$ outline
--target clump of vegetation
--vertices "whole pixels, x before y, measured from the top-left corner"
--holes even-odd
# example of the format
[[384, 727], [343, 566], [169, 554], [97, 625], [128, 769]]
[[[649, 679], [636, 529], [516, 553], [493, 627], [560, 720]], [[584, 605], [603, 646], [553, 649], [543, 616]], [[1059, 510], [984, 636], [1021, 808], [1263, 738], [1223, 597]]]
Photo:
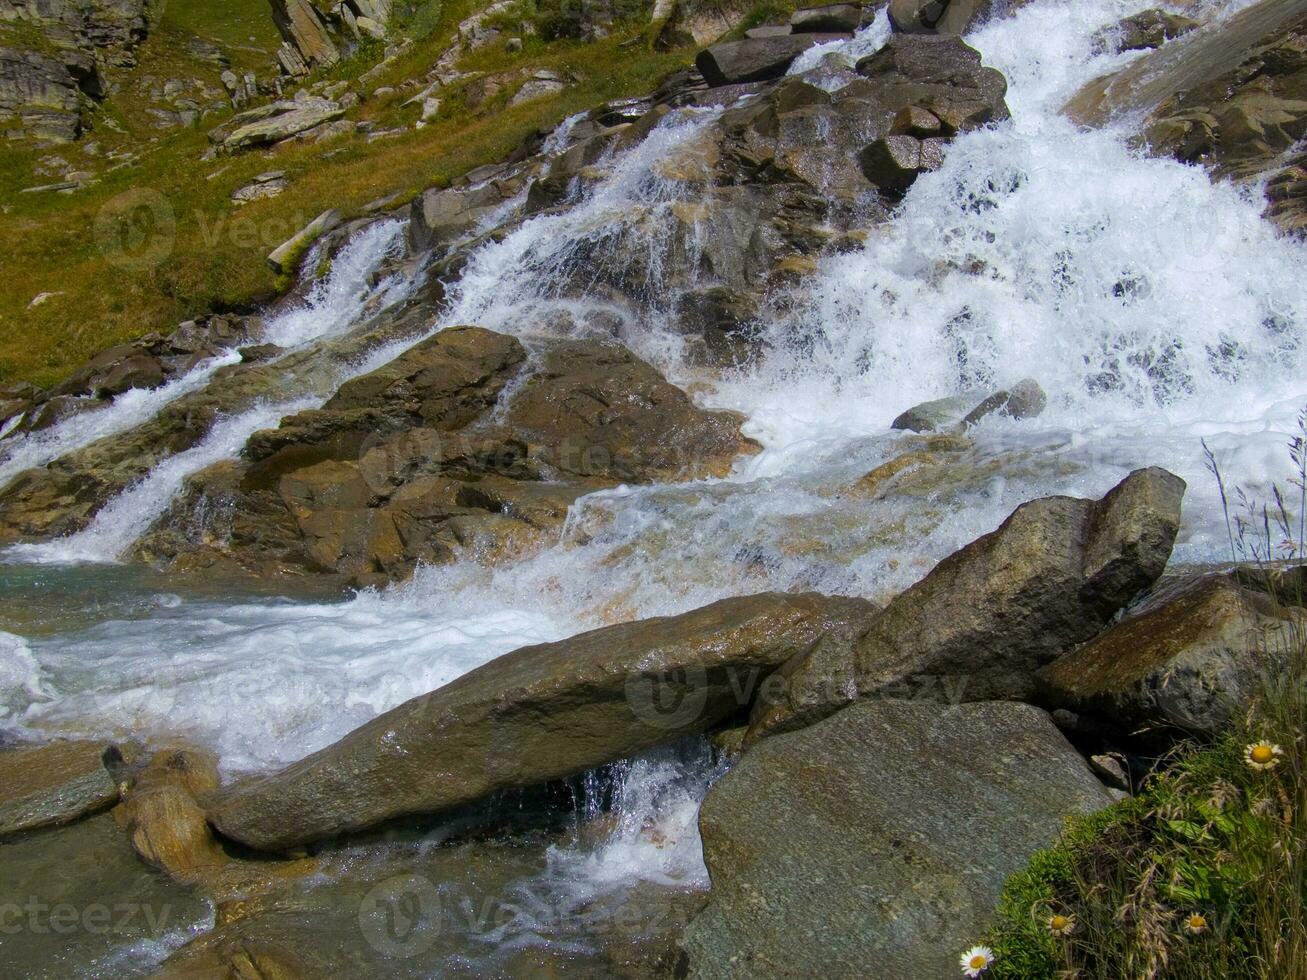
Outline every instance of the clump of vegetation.
[[[1261, 688], [1224, 734], [1211, 745], [1183, 744], [1161, 761], [1137, 795], [1095, 815], [1072, 822], [1056, 846], [1035, 856], [1026, 870], [1008, 880], [989, 942], [995, 958], [983, 976], [1019, 980], [1042, 978], [1208, 980], [1246, 978], [1307, 979], [1307, 778], [1307, 626], [1299, 616], [1277, 631], [1256, 637], [1257, 653], [1266, 667]], [[1269, 503], [1257, 506], [1236, 490], [1232, 502], [1213, 456], [1207, 457], [1225, 502], [1233, 557], [1254, 567], [1258, 579], [1282, 605], [1303, 607], [1307, 501], [1307, 411], [1289, 448], [1296, 472], [1292, 482], [1296, 517], [1278, 487]]]

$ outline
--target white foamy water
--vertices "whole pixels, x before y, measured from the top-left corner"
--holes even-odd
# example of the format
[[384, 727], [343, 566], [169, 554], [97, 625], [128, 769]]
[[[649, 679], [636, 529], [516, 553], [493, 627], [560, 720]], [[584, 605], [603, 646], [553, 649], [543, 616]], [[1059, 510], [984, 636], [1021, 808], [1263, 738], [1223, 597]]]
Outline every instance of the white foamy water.
[[282, 347], [291, 348], [340, 334], [355, 324], [367, 311], [385, 308], [403, 299], [412, 285], [400, 272], [377, 279], [377, 272], [384, 262], [400, 254], [403, 248], [404, 222], [395, 219], [372, 223], [354, 235], [333, 257], [329, 273], [311, 286], [302, 303], [280, 315], [267, 324], [264, 341]]
[[25, 470], [41, 466], [104, 438], [127, 431], [151, 419], [162, 409], [180, 397], [203, 388], [220, 367], [240, 362], [239, 354], [232, 351], [204, 361], [185, 375], [155, 389], [131, 389], [117, 396], [103, 407], [94, 407], [65, 419], [46, 429], [13, 437], [0, 444], [0, 489]]
[[145, 477], [122, 492], [101, 509], [86, 528], [69, 536], [37, 544], [19, 544], [9, 550], [8, 557], [19, 560], [46, 563], [115, 562], [166, 510], [190, 476], [211, 465], [237, 456], [252, 433], [261, 429], [275, 427], [284, 416], [318, 406], [322, 400], [311, 398], [269, 405], [261, 405], [238, 415], [216, 421], [205, 438], [192, 447], [165, 459]]
[[[82, 631], [31, 641], [30, 650], [47, 672], [46, 696], [11, 717], [26, 726], [106, 734], [136, 731], [175, 732], [216, 747], [228, 772], [281, 766], [328, 744], [378, 714], [418, 694], [442, 686], [473, 667], [520, 646], [559, 638], [573, 631], [570, 622], [539, 613], [504, 611], [486, 603], [452, 597], [437, 610], [404, 612], [368, 593], [353, 602], [315, 605], [287, 601], [173, 604], [148, 618], [112, 620]], [[0, 663], [11, 662], [15, 687], [36, 684], [35, 674], [0, 641]]]
[[26, 639], [0, 630], [0, 721], [5, 720], [10, 712], [46, 698], [48, 694], [42, 687], [39, 666]]
[[[437, 328], [470, 323], [509, 333], [523, 334], [552, 328], [557, 314], [583, 325], [589, 315], [599, 313], [627, 320], [631, 311], [623, 310], [603, 295], [602, 284], [608, 275], [623, 277], [642, 260], [645, 278], [626, 290], [654, 309], [675, 299], [660, 288], [661, 272], [673, 228], [673, 208], [694, 199], [693, 184], [665, 176], [670, 161], [683, 160], [693, 170], [695, 148], [720, 111], [716, 110], [682, 110], [669, 117], [647, 139], [629, 150], [609, 154], [595, 164], [609, 169], [608, 176], [588, 190], [565, 212], [533, 216], [503, 239], [478, 250], [470, 258], [459, 280], [449, 286], [449, 304], [438, 320]], [[638, 330], [628, 324], [621, 337], [637, 352], [671, 369], [680, 345], [647, 320]]]
[[[142, 620], [119, 620], [30, 644], [50, 700], [29, 706], [21, 720], [32, 725], [175, 728], [216, 745], [231, 769], [262, 768], [301, 757], [383, 710], [524, 643], [561, 637], [604, 622], [680, 611], [723, 596], [774, 588], [879, 596], [911, 584], [947, 553], [995, 527], [1018, 504], [1046, 493], [1101, 494], [1137, 465], [1163, 464], [1190, 482], [1179, 560], [1223, 559], [1225, 532], [1199, 440], [1207, 439], [1234, 480], [1260, 492], [1287, 472], [1286, 442], [1306, 398], [1304, 246], [1282, 239], [1262, 219], [1256, 193], [1210, 182], [1202, 171], [1128, 150], [1124, 131], [1077, 132], [1057, 110], [1082, 83], [1138, 55], [1089, 54], [1094, 32], [1150, 5], [1144, 0], [1036, 0], [1012, 18], [990, 25], [969, 39], [1009, 80], [1013, 121], [956, 139], [941, 170], [917, 181], [894, 223], [870, 230], [864, 249], [825, 260], [790, 316], [765, 325], [772, 351], [755, 369], [720, 381], [702, 400], [744, 412], [764, 452], [741, 462], [729, 480], [605, 491], [579, 501], [557, 547], [505, 569], [464, 564], [423, 570], [408, 585], [339, 605], [183, 603]], [[680, 113], [633, 151], [604, 161], [611, 174], [564, 214], [537, 217], [473, 255], [441, 321], [528, 332], [560, 309], [575, 318], [612, 309], [605, 294], [560, 300], [561, 282], [583, 270], [601, 280], [605, 253], [640, 248], [656, 291], [668, 212], [686, 191], [659, 171], [667, 156], [692, 150], [711, 113]], [[636, 776], [613, 833], [598, 847], [555, 855], [550, 875], [578, 893], [626, 879], [701, 882], [691, 814], [706, 782], [702, 765], [677, 765], [669, 778]], [[887, 428], [896, 414], [919, 401], [1013, 382], [1033, 376], [1050, 394], [1050, 409], [1038, 420], [987, 420], [936, 481], [875, 495], [854, 489], [859, 477], [917, 443]], [[674, 377], [689, 375], [676, 345], [646, 323], [627, 320], [622, 337]], [[672, 298], [649, 295], [651, 311]], [[863, 54], [870, 33], [848, 48]]]
[[[190, 476], [215, 463], [235, 458], [255, 431], [277, 426], [283, 416], [322, 405], [325, 396], [310, 395], [274, 404], [262, 403], [237, 415], [217, 421], [199, 444], [165, 459], [144, 478], [123, 491], [98, 512], [90, 525], [73, 535], [37, 544], [19, 544], [5, 552], [10, 560], [44, 563], [115, 562], [166, 510]], [[263, 340], [289, 349], [342, 333], [365, 316], [404, 300], [413, 283], [399, 272], [379, 279], [376, 271], [402, 247], [403, 223], [397, 220], [373, 223], [354, 236], [335, 256], [330, 272], [310, 288], [304, 301], [268, 323]], [[211, 369], [201, 378], [199, 369], [180, 381], [195, 390], [207, 382]], [[366, 365], [354, 365], [339, 372], [338, 383], [372, 369]], [[221, 363], [240, 361], [239, 355], [233, 353]]]
[[[268, 323], [262, 341], [290, 349], [347, 330], [368, 308], [379, 309], [402, 300], [412, 285], [398, 273], [373, 282], [377, 269], [402, 248], [404, 222], [392, 220], [373, 223], [354, 236], [336, 255], [329, 274], [311, 286], [304, 300]], [[0, 443], [0, 489], [25, 469], [39, 467], [99, 440], [125, 432], [146, 422], [178, 398], [204, 388], [218, 369], [241, 361], [240, 355], [234, 350], [203, 361], [185, 375], [155, 389], [131, 389], [114, 398], [110, 403], [70, 417], [46, 429]]]

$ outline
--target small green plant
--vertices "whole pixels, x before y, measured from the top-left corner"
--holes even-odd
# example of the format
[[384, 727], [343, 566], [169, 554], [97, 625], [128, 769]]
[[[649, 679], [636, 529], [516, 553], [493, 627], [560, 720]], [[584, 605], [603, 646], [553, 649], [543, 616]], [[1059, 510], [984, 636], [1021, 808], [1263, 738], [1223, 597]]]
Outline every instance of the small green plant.
[[1307, 745], [1307, 634], [1302, 609], [1307, 603], [1304, 520], [1307, 509], [1307, 410], [1288, 448], [1294, 469], [1289, 495], [1274, 487], [1269, 503], [1256, 504], [1240, 491], [1229, 492], [1214, 455], [1207, 455], [1224, 504], [1232, 554], [1246, 583], [1293, 610], [1282, 628], [1256, 635], [1254, 653], [1265, 666], [1261, 687], [1220, 738], [1209, 744], [1182, 743], [1159, 763], [1137, 795], [1099, 813], [1070, 823], [1056, 846], [1039, 854], [1006, 884], [993, 928], [986, 940], [996, 957], [984, 977], [1029, 980], [1052, 978], [1175, 980], [1307, 980]]

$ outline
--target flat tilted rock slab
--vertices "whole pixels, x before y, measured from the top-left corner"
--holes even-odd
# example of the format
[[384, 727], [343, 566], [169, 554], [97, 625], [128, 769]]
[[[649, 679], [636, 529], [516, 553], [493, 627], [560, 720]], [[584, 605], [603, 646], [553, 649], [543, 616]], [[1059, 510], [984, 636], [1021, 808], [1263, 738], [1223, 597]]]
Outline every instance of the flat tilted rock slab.
[[750, 750], [709, 792], [699, 816], [712, 883], [711, 899], [683, 936], [692, 978], [898, 978], [920, 980], [957, 977], [959, 952], [980, 940], [1006, 878], [1026, 865], [1033, 852], [1054, 842], [1065, 816], [1092, 812], [1109, 804], [1112, 798], [1042, 710], [1013, 702], [986, 702], [951, 708], [918, 702], [880, 701], [856, 704], [807, 729], [769, 739]]
[[1189, 576], [1168, 584], [1117, 624], [1040, 671], [1044, 697], [1050, 704], [1097, 716], [1104, 722], [1134, 735], [1159, 729], [1165, 738], [1178, 732], [1212, 738], [1246, 710], [1263, 683], [1263, 674], [1276, 670], [1303, 626], [1303, 612], [1280, 605], [1269, 595], [1243, 585], [1235, 574]]
[[852, 637], [876, 608], [865, 600], [771, 593], [725, 600], [687, 614], [611, 626], [558, 642], [523, 648], [484, 665], [436, 691], [403, 704], [353, 732], [335, 744], [279, 772], [228, 793], [209, 814], [223, 835], [261, 849], [280, 849], [373, 826], [394, 817], [439, 811], [480, 800], [499, 790], [540, 784], [633, 755], [649, 747], [718, 726], [745, 709], [757, 683], [776, 667], [827, 633]]
[[110, 806], [118, 800], [118, 786], [104, 764], [105, 753], [113, 751], [105, 742], [61, 741], [34, 748], [21, 748], [0, 752], [0, 835], [67, 823]]

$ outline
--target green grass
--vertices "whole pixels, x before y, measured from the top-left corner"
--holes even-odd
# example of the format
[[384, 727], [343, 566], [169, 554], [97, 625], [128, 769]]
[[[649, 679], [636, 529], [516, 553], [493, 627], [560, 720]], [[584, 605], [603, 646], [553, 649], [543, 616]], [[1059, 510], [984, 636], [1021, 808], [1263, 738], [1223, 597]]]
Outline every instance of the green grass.
[[[1307, 649], [1307, 624], [1297, 618], [1286, 629], [1260, 637], [1253, 654], [1272, 667], [1247, 708], [1212, 745], [1180, 744], [1136, 796], [1098, 814], [1072, 823], [1054, 848], [1036, 855], [1027, 869], [1006, 883], [995, 926], [987, 939], [997, 958], [985, 977], [999, 980], [1161, 978], [1168, 980], [1304, 980], [1307, 976]], [[1290, 451], [1297, 473], [1293, 482], [1295, 517], [1277, 489], [1272, 505], [1252, 506], [1239, 494], [1244, 513], [1229, 517], [1233, 558], [1257, 565], [1267, 577], [1276, 557], [1303, 560], [1307, 488], [1307, 416], [1305, 412]], [[1281, 747], [1283, 754], [1276, 768], [1258, 771], [1245, 760], [1246, 747], [1263, 740]], [[1304, 607], [1301, 577], [1274, 596], [1282, 605]], [[1047, 924], [1054, 914], [1071, 917], [1076, 926], [1069, 936], [1054, 935]], [[1196, 932], [1184, 928], [1188, 916], [1201, 915], [1207, 927]], [[1213, 459], [1212, 468], [1225, 500], [1225, 486]]]
[[282, 41], [270, 15], [268, 0], [212, 0], [202, 3], [168, 0], [162, 6], [160, 22], [216, 42], [225, 48], [238, 48], [242, 46], [256, 46], [263, 50], [274, 50]]
[[[208, 116], [197, 130], [154, 132], [132, 100], [114, 96], [96, 114], [90, 140], [104, 148], [129, 147], [141, 154], [134, 166], [106, 173], [104, 157], [83, 157], [81, 145], [41, 150], [0, 149], [0, 249], [6, 257], [0, 292], [0, 379], [55, 383], [99, 350], [212, 310], [249, 309], [274, 297], [279, 286], [264, 256], [329, 206], [354, 213], [373, 200], [398, 191], [409, 197], [511, 153], [529, 134], [605, 100], [649, 92], [663, 75], [687, 63], [694, 52], [654, 53], [645, 41], [645, 21], [636, 17], [599, 42], [534, 42], [514, 56], [498, 45], [472, 53], [465, 67], [478, 71], [548, 68], [580, 78], [560, 96], [506, 109], [512, 86], [476, 113], [468, 111], [458, 92], [442, 92], [442, 117], [422, 130], [411, 129], [419, 109], [401, 107], [411, 91], [366, 100], [351, 117], [385, 128], [405, 126], [404, 134], [369, 144], [359, 135], [316, 146], [298, 145], [199, 162], [208, 145], [205, 133], [226, 116]], [[260, 35], [238, 19], [227, 24], [221, 11], [245, 11], [251, 17], [267, 0], [248, 0], [220, 5], [182, 4], [173, 0], [159, 28], [140, 49], [140, 70], [168, 78], [188, 64], [187, 78], [200, 72], [182, 50], [187, 38], [196, 34], [224, 40]], [[443, 6], [437, 22], [369, 90], [422, 75], [449, 43], [458, 22], [477, 8], [471, 0], [452, 0]], [[18, 189], [58, 179], [34, 172], [40, 158], [53, 153], [81, 169], [100, 172], [99, 182], [70, 194], [17, 194]], [[270, 168], [289, 171], [292, 186], [281, 197], [235, 208], [229, 194]], [[172, 242], [158, 264], [121, 263], [115, 241], [127, 228], [126, 218], [137, 219], [137, 243]], [[172, 234], [157, 237], [149, 209], [132, 208], [143, 191], [172, 218]], [[380, 56], [375, 50], [336, 69], [334, 77], [356, 77]], [[27, 306], [41, 292], [63, 293], [33, 309]], [[104, 122], [107, 117], [127, 132], [118, 134]]]

